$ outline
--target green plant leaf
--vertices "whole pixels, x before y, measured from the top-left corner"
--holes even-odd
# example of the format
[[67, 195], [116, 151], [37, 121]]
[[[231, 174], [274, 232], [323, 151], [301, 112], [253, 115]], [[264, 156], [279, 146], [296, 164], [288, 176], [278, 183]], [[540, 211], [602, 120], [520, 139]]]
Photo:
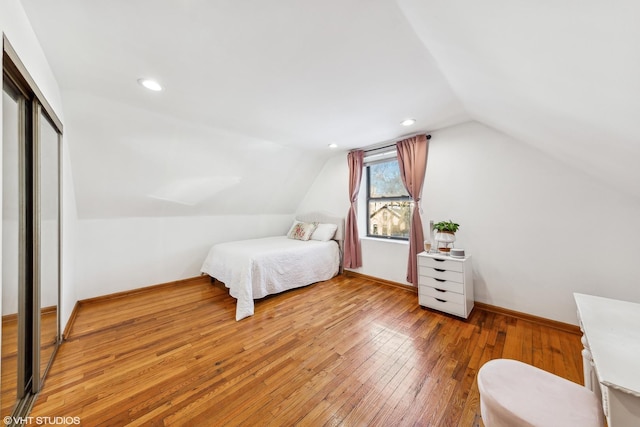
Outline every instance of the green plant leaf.
[[443, 231], [448, 231], [454, 233], [457, 231], [460, 226], [459, 224], [454, 222], [451, 220], [447, 221], [441, 221], [437, 223], [434, 224], [433, 228], [438, 231], [442, 232]]

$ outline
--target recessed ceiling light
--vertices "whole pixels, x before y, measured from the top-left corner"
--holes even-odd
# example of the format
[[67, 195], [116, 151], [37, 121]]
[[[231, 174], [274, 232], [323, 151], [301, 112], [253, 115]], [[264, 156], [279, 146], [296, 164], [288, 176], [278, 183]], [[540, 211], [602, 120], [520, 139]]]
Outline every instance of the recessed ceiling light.
[[339, 146], [335, 143], [332, 143], [328, 145], [329, 148], [334, 149], [338, 147]]
[[151, 79], [140, 78], [139, 80], [138, 78], [138, 83], [142, 85], [144, 87], [150, 90], [155, 91], [160, 91], [163, 89], [161, 85], [156, 81]]
[[406, 119], [400, 123], [404, 126], [409, 126], [413, 125], [416, 121], [415, 119]]

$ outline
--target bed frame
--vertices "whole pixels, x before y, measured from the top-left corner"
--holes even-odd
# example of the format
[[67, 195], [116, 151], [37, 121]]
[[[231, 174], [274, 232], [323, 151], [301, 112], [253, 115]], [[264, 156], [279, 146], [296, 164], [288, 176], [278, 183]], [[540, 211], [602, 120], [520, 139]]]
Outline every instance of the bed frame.
[[[290, 240], [284, 245], [287, 249], [273, 252], [268, 250], [274, 245], [278, 246], [274, 238], [283, 242], [288, 240], [284, 235], [246, 241], [227, 242], [212, 246], [201, 270], [205, 274], [211, 274], [212, 284], [216, 282], [214, 275], [221, 275], [224, 281], [229, 280], [225, 285], [236, 300], [236, 321], [254, 314], [254, 299], [314, 283], [320, 280], [326, 280], [343, 273], [343, 257], [344, 219], [324, 212], [310, 212], [295, 215], [295, 220], [303, 222], [315, 222], [327, 224], [335, 224], [337, 228], [333, 240], [338, 244], [338, 269], [334, 271], [336, 251], [332, 244], [326, 242], [322, 243], [329, 251], [314, 252], [313, 245], [302, 248], [307, 242], [294, 242]], [[289, 271], [290, 275], [282, 274], [273, 276], [258, 274], [255, 282], [251, 272], [244, 271], [245, 263], [253, 269], [255, 255], [264, 263], [284, 262], [295, 259], [297, 264], [288, 264], [298, 266], [298, 262], [310, 262], [309, 256], [317, 255], [318, 261], [314, 265], [318, 270], [300, 271], [296, 268]], [[318, 245], [323, 242], [311, 242]], [[259, 266], [257, 272], [261, 271]]]

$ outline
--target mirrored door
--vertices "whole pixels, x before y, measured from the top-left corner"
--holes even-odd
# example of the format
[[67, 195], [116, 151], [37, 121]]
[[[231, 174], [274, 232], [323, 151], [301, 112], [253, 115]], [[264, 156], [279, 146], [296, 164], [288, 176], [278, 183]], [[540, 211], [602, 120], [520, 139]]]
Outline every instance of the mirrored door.
[[34, 390], [39, 391], [43, 382], [59, 340], [59, 318], [58, 314], [60, 258], [60, 233], [59, 138], [59, 134], [41, 109], [37, 108], [38, 117], [34, 153], [34, 170], [36, 178], [34, 232], [36, 243], [34, 261], [35, 271], [34, 283], [38, 288], [34, 300], [34, 309], [37, 333], [33, 346], [36, 351], [34, 359], [34, 372], [40, 372], [34, 380]]
[[13, 423], [26, 415], [37, 394], [41, 389], [58, 347], [61, 337], [59, 320], [61, 236], [60, 231], [61, 216], [60, 205], [60, 150], [62, 125], [46, 103], [42, 104], [39, 99], [44, 99], [5, 38], [3, 41], [2, 142], [2, 254], [1, 259], [2, 321], [0, 417], [12, 416]]
[[27, 104], [26, 99], [14, 86], [5, 82], [3, 86], [2, 99], [3, 130], [2, 147], [2, 339], [1, 368], [1, 413], [3, 417], [11, 414], [15, 408], [18, 401], [25, 396], [30, 367], [26, 366], [22, 356], [27, 344], [24, 333], [27, 326], [24, 305], [27, 282], [27, 269], [25, 241], [26, 235], [26, 194], [25, 169], [26, 147], [25, 142], [26, 118], [25, 109]]

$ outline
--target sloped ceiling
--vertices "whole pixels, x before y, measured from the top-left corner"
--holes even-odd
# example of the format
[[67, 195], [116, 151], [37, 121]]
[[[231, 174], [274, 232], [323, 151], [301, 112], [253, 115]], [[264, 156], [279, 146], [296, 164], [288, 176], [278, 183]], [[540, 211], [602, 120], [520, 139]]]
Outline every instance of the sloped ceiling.
[[[640, 156], [640, 67], [639, 30], [640, 3], [622, 0], [549, 2], [446, 0], [255, 1], [191, 0], [158, 2], [153, 0], [90, 2], [79, 0], [21, 0], [61, 87], [80, 217], [213, 214], [224, 213], [291, 213], [329, 155], [327, 144], [336, 143], [343, 149], [370, 145], [422, 130], [428, 131], [474, 119], [533, 146], [628, 193], [640, 197], [638, 160]], [[158, 94], [143, 90], [135, 81], [141, 77], [155, 77], [166, 89]], [[404, 128], [398, 123], [409, 116], [418, 120], [413, 129]]]
[[492, 0], [479, 2], [470, 0], [398, 0], [399, 5], [470, 115], [475, 119], [534, 146], [569, 165], [588, 173], [633, 196], [640, 197], [640, 46], [640, 2], [629, 0], [520, 1]]
[[[194, 0], [157, 2], [153, 0], [90, 2], [79, 0], [23, 0], [24, 6], [61, 87], [80, 217], [241, 213], [292, 213], [327, 158], [336, 153], [328, 151], [328, 143], [337, 143], [342, 150], [390, 140], [403, 134], [433, 129], [470, 120], [464, 108], [394, 1], [378, 0], [303, 2], [295, 0], [262, 1]], [[155, 77], [166, 89], [159, 93], [148, 92], [136, 83], [139, 77]], [[412, 129], [403, 128], [399, 123], [408, 116], [418, 121]], [[211, 188], [211, 194], [192, 190]]]

